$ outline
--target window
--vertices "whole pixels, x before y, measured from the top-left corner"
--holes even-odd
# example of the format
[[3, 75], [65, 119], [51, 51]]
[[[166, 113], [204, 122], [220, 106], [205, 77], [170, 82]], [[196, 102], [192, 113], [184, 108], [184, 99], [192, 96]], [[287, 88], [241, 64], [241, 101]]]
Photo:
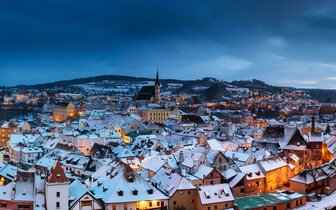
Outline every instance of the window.
[[158, 206], [160, 206], [160, 202], [158, 200], [157, 205]]
[[208, 210], [211, 210], [211, 208], [212, 207], [208, 206]]
[[88, 206], [92, 206], [92, 201], [82, 201], [81, 203], [81, 207]]
[[56, 208], [59, 209], [60, 207], [60, 202], [56, 202]]
[[273, 206], [273, 210], [277, 210], [277, 206]]
[[56, 197], [59, 198], [60, 196], [60, 192], [56, 192]]
[[217, 209], [217, 205], [216, 204], [214, 208]]
[[149, 202], [149, 207], [152, 207], [152, 202]]
[[194, 203], [194, 199], [192, 199], [192, 203]]
[[173, 204], [176, 205], [176, 201], [174, 201]]
[[222, 161], [222, 158], [219, 158], [219, 163], [223, 162]]
[[188, 192], [189, 196], [191, 193], [189, 190]]
[[226, 202], [225, 205], [226, 209], [228, 206], [228, 204]]
[[7, 203], [3, 203], [5, 202], [1, 203], [1, 207], [7, 207]]

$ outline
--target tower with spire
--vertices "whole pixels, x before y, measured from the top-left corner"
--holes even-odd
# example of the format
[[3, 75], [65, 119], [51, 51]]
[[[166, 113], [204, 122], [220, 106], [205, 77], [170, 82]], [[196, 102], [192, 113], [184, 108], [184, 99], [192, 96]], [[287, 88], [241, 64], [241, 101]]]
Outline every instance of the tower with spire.
[[161, 83], [160, 85], [159, 74], [158, 69], [157, 67], [156, 82], [155, 80], [154, 95], [154, 99], [156, 104], [160, 104], [161, 101], [160, 96], [160, 87]]
[[160, 82], [158, 68], [157, 70], [155, 83], [154, 85], [146, 86], [142, 86], [140, 90], [137, 94], [134, 95], [133, 99], [135, 102], [136, 107], [138, 107], [142, 105], [148, 105], [149, 103], [153, 103], [160, 104], [161, 101], [160, 96], [160, 88], [161, 84]]

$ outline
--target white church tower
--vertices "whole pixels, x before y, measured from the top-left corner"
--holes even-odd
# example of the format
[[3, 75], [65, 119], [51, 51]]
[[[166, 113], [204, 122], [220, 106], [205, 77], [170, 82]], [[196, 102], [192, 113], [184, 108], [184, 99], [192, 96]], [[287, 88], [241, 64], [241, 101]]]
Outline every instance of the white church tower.
[[46, 179], [45, 191], [46, 201], [46, 209], [51, 210], [64, 210], [69, 208], [69, 182], [59, 161], [58, 163], [58, 160], [50, 171]]

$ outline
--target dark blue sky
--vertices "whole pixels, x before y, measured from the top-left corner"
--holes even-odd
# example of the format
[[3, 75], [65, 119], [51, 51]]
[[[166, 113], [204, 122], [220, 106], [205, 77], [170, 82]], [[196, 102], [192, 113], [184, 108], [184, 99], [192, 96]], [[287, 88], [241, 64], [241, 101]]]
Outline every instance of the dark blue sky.
[[20, 1], [13, 0], [0, 3], [0, 85], [33, 84], [82, 77], [111, 74], [154, 77], [157, 64], [162, 78], [195, 79], [207, 76], [213, 76], [227, 81], [257, 78], [272, 84], [305, 87], [336, 88], [336, 1], [282, 0], [277, 1], [263, 0], [197, 0], [193, 1], [183, 0], [145, 0], [100, 1], [38, 0]]

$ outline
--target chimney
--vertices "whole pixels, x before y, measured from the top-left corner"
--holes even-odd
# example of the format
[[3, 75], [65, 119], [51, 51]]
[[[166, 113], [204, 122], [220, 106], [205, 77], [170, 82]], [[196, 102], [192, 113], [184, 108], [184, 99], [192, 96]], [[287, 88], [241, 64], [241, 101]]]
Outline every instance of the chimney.
[[179, 160], [179, 162], [181, 165], [184, 160], [184, 155], [183, 151], [180, 151]]
[[312, 134], [315, 133], [315, 117], [313, 114], [312, 118], [311, 127], [311, 132]]
[[185, 177], [186, 175], [186, 170], [187, 169], [183, 168], [181, 170], [181, 176]]

